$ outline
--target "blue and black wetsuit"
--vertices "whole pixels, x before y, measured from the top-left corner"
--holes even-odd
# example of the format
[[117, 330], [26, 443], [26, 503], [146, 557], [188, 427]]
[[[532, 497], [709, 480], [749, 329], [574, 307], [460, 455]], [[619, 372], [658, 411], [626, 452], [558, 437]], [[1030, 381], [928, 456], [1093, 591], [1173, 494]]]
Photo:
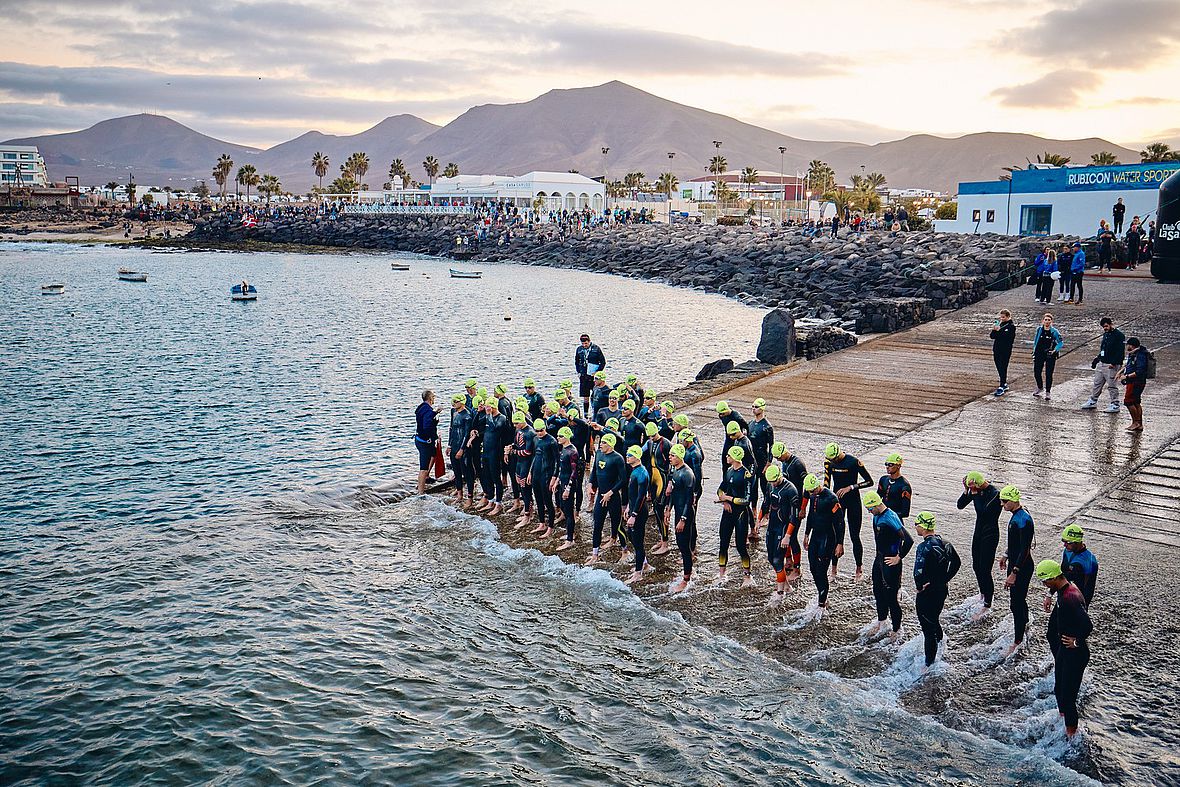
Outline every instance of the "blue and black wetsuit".
[[522, 500], [525, 512], [529, 513], [532, 509], [533, 497], [527, 481], [527, 477], [531, 468], [535, 448], [536, 434], [530, 426], [525, 425], [515, 431], [512, 443], [512, 476], [514, 480], [514, 487], [517, 491], [518, 499]]
[[[645, 543], [645, 529], [650, 507], [650, 476], [646, 468], [641, 464], [632, 468], [628, 482], [627, 514], [629, 538], [635, 553], [634, 571], [641, 571], [646, 560]], [[634, 516], [634, 522], [630, 523], [630, 518]]]
[[880, 514], [875, 514], [873, 520], [876, 554], [872, 570], [872, 581], [878, 621], [882, 622], [890, 617], [894, 633], [901, 628], [902, 612], [898, 599], [901, 583], [902, 565], [890, 566], [885, 563], [885, 557], [906, 557], [913, 545], [913, 539], [903, 525], [899, 516], [894, 510], [887, 508]]
[[1081, 591], [1087, 607], [1092, 603], [1095, 590], [1098, 571], [1098, 561], [1092, 552], [1086, 547], [1076, 553], [1067, 548], [1063, 550], [1060, 562], [1063, 573], [1069, 581]]
[[723, 432], [725, 436], [721, 453], [721, 463], [723, 477], [728, 467], [726, 459], [729, 448], [735, 444], [734, 440], [729, 436], [727, 429], [730, 422], [737, 422], [742, 432], [748, 431], [748, 424], [744, 418], [735, 410], [731, 410], [728, 414], [718, 416], [722, 424]]
[[576, 519], [577, 504], [580, 494], [576, 494], [582, 483], [581, 459], [578, 450], [572, 443], [562, 448], [558, 460], [558, 504], [565, 517], [566, 535], [566, 541], [572, 541]]
[[803, 481], [808, 473], [807, 469], [803, 461], [796, 455], [792, 455], [790, 459], [781, 462], [781, 468], [784, 475], [796, 489], [801, 497], [803, 494]]
[[718, 560], [719, 566], [724, 568], [728, 562], [730, 539], [735, 537], [743, 568], [749, 573], [751, 562], [747, 544], [750, 522], [750, 490], [753, 485], [753, 474], [744, 464], [737, 468], [729, 467], [718, 490], [734, 498], [728, 504], [730, 510], [723, 510], [720, 525], [720, 548]]
[[504, 486], [501, 474], [501, 470], [504, 460], [503, 456], [505, 427], [505, 419], [500, 415], [485, 417], [486, 427], [483, 434], [482, 461], [484, 476], [487, 480], [485, 489], [490, 490], [496, 504], [500, 504], [503, 498]]
[[[619, 534], [622, 506], [622, 498], [625, 494], [624, 481], [624, 472], [625, 462], [619, 453], [615, 451], [607, 453], [600, 449], [596, 454], [590, 476], [590, 486], [595, 500], [593, 514], [593, 533], [592, 546], [596, 549], [600, 547], [604, 522], [609, 512], [611, 522], [611, 539], [619, 539]], [[611, 493], [609, 500], [604, 504], [602, 498], [607, 492]]]
[[573, 432], [573, 436], [570, 441], [578, 450], [582, 465], [583, 467], [587, 467], [591, 458], [590, 447], [590, 431], [589, 424], [584, 418], [574, 418], [570, 420], [569, 425]]
[[622, 453], [626, 454], [626, 449], [635, 446], [641, 447], [646, 439], [645, 424], [635, 416], [620, 420], [620, 431], [623, 437], [623, 446]]
[[[858, 490], [873, 487], [873, 482], [867, 470], [859, 459], [846, 453], [842, 459], [825, 460], [825, 487], [833, 491], [847, 487], [851, 488], [840, 499], [841, 504], [847, 513], [847, 528], [850, 536], [856, 568], [861, 570], [863, 562], [863, 546], [860, 534], [862, 521], [862, 508]], [[842, 520], [837, 533], [840, 543], [844, 541], [844, 528]], [[838, 558], [833, 558], [833, 565], [838, 564]]]
[[953, 547], [939, 536], [931, 534], [925, 537], [915, 551], [914, 574], [916, 593], [915, 606], [917, 615], [924, 637], [925, 664], [930, 667], [936, 659], [938, 643], [942, 641], [944, 633], [939, 619], [947, 597], [949, 580], [957, 573], [961, 562]]
[[483, 439], [487, 426], [487, 413], [481, 409], [473, 412], [470, 424], [471, 435], [466, 452], [466, 456], [469, 462], [468, 471], [472, 478], [478, 479], [485, 498], [491, 499], [490, 490], [486, 484], [486, 479], [483, 473], [482, 451]]
[[999, 520], [1002, 510], [1002, 504], [999, 498], [999, 491], [994, 484], [989, 484], [976, 493], [966, 491], [958, 498], [957, 507], [961, 510], [970, 504], [974, 506], [976, 516], [972, 540], [972, 566], [985, 607], [991, 608], [993, 600], [995, 587], [992, 572], [999, 541]]
[[895, 479], [886, 474], [879, 479], [876, 490], [881, 497], [887, 508], [893, 511], [902, 522], [910, 515], [912, 488], [907, 479], [900, 475]]
[[[703, 494], [703, 471], [704, 455], [698, 444], [694, 441], [691, 446], [686, 446], [685, 462], [693, 472], [694, 482], [694, 515], [699, 512], [699, 502]], [[692, 548], [694, 553], [696, 552], [696, 529], [694, 528]]]
[[[1088, 638], [1094, 628], [1088, 613], [1086, 600], [1080, 589], [1072, 584], [1066, 584], [1057, 594], [1057, 600], [1049, 619], [1047, 635], [1049, 646], [1054, 658], [1054, 692], [1059, 711], [1063, 715], [1065, 724], [1069, 728], [1077, 727], [1079, 719], [1077, 697], [1084, 672], [1090, 658]], [[1062, 636], [1075, 637], [1078, 645], [1074, 648], [1065, 647], [1061, 640]]]
[[828, 571], [834, 559], [834, 552], [844, 528], [844, 511], [838, 499], [830, 489], [824, 488], [806, 499], [806, 533], [809, 540], [808, 550], [808, 559], [810, 571], [817, 589], [820, 606], [826, 606], [829, 589]]
[[[776, 580], [781, 583], [786, 581], [788, 554], [793, 565], [798, 565], [798, 560], [792, 547], [798, 545], [799, 507], [799, 495], [794, 486], [783, 478], [778, 483], [769, 485], [763, 509], [767, 517], [766, 546], [768, 560], [776, 572]], [[781, 544], [784, 537], [788, 537], [788, 546], [784, 548]]]
[[1014, 622], [1014, 643], [1022, 643], [1029, 619], [1029, 611], [1027, 595], [1034, 567], [1032, 553], [1035, 533], [1033, 519], [1023, 507], [1013, 512], [1007, 528], [1007, 570], [1009, 576], [1015, 575], [1015, 580], [1010, 591], [1010, 606]]
[[[686, 463], [671, 472], [670, 487], [670, 504], [672, 508], [672, 525], [682, 560], [683, 574], [685, 578], [691, 577], [696, 546], [696, 500], [695, 496], [696, 480], [689, 465]], [[683, 528], [677, 529], [682, 521]]]
[[448, 437], [448, 444], [454, 481], [456, 489], [461, 491], [465, 486], [469, 497], [473, 495], [475, 478], [467, 472], [468, 463], [467, 453], [464, 449], [470, 432], [472, 412], [466, 408], [459, 411], [452, 411]]
[[608, 385], [604, 385], [593, 387], [591, 395], [591, 407], [590, 418], [598, 423], [597, 415], [600, 411], [608, 408], [610, 394], [613, 389]]
[[769, 485], [764, 476], [764, 472], [771, 458], [770, 449], [774, 441], [774, 428], [765, 417], [749, 422], [748, 441], [752, 449], [752, 469], [758, 482], [752, 495], [752, 510], [757, 510], [759, 493], [764, 497], [768, 492]]
[[560, 446], [554, 437], [546, 433], [536, 438], [531, 470], [531, 484], [532, 492], [537, 504], [537, 524], [546, 523], [551, 528], [555, 526], [555, 508], [550, 483], [556, 475]]

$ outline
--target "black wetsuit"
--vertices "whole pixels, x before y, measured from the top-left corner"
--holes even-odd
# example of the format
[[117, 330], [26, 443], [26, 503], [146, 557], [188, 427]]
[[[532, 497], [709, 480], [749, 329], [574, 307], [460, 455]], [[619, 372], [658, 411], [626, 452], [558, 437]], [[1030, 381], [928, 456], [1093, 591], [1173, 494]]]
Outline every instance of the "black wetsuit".
[[965, 491], [957, 500], [957, 507], [961, 510], [971, 503], [974, 507], [976, 516], [971, 548], [972, 556], [972, 566], [985, 607], [992, 607], [995, 587], [992, 572], [999, 541], [999, 519], [1002, 509], [998, 488], [990, 484], [977, 493]]
[[[672, 510], [672, 526], [676, 535], [676, 542], [681, 555], [684, 577], [690, 577], [693, 569], [693, 554], [696, 543], [696, 504], [695, 493], [696, 481], [692, 470], [688, 464], [683, 464], [671, 472], [670, 486], [671, 490], [670, 503]], [[676, 530], [677, 525], [683, 520], [685, 524], [682, 530]]]
[[482, 453], [483, 437], [487, 427], [487, 413], [481, 409], [473, 412], [470, 424], [471, 435], [470, 444], [466, 450], [466, 456], [468, 460], [468, 468], [471, 478], [479, 480], [484, 496], [491, 500], [483, 471]]
[[[748, 425], [744, 418], [736, 411], [732, 410], [726, 415], [718, 415], [724, 431], [730, 422], [736, 422], [739, 426], [742, 432], [748, 430]], [[721, 464], [723, 477], [728, 467], [726, 456], [729, 448], [736, 443], [729, 435], [727, 430], [725, 434], [721, 456]]]
[[820, 606], [826, 605], [829, 589], [828, 571], [834, 559], [834, 551], [844, 530], [844, 511], [838, 499], [830, 489], [824, 488], [823, 490], [812, 494], [806, 499], [806, 533], [809, 540], [807, 551], [809, 566], [818, 593]]
[[503, 496], [504, 487], [501, 471], [503, 457], [505, 426], [505, 419], [499, 415], [485, 417], [486, 425], [483, 435], [481, 464], [486, 481], [485, 492], [490, 494], [496, 504], [501, 504]]
[[657, 435], [649, 439], [643, 444], [642, 464], [649, 472], [652, 507], [661, 541], [667, 541], [669, 536], [665, 514], [667, 509], [668, 493], [668, 483], [670, 479], [670, 456], [671, 442]]
[[518, 491], [518, 498], [522, 501], [526, 514], [532, 510], [533, 498], [527, 480], [531, 468], [535, 450], [536, 434], [532, 428], [526, 425], [516, 430], [512, 442], [512, 473], [514, 481], [514, 486]]
[[529, 417], [529, 422], [531, 423], [536, 420], [543, 418], [543, 407], [545, 403], [544, 397], [538, 392], [535, 391], [530, 394], [526, 393], [525, 397], [528, 403]]
[[[467, 473], [468, 461], [465, 445], [471, 429], [472, 411], [465, 409], [459, 411], [453, 411], [448, 436], [448, 445], [450, 452], [451, 465], [456, 489], [461, 491], [465, 486], [469, 497], [473, 494], [475, 477]], [[462, 456], [455, 457], [462, 450]]]
[[[615, 539], [619, 537], [623, 497], [626, 492], [624, 485], [624, 471], [625, 463], [621, 455], [615, 450], [609, 453], [599, 450], [596, 454], [590, 476], [590, 486], [594, 494], [593, 529], [592, 547], [598, 548], [601, 544], [603, 526], [608, 513], [611, 521], [611, 538]], [[612, 492], [609, 500], [604, 504], [601, 497], [608, 492]]]
[[730, 510], [722, 512], [720, 526], [720, 547], [718, 560], [719, 566], [725, 567], [728, 562], [730, 539], [736, 536], [736, 544], [744, 570], [749, 570], [751, 564], [747, 543], [750, 521], [749, 501], [751, 485], [753, 481], [752, 472], [744, 465], [737, 468], [730, 467], [726, 472], [723, 481], [718, 490], [734, 498], [729, 504]]
[[1015, 581], [1010, 590], [1010, 606], [1014, 622], [1014, 642], [1018, 644], [1022, 642], [1029, 619], [1029, 611], [1027, 596], [1034, 566], [1032, 556], [1034, 537], [1034, 523], [1026, 509], [1020, 508], [1012, 514], [1007, 530], [1007, 569], [1009, 576], [1015, 574]]
[[[796, 541], [799, 522], [799, 494], [790, 482], [783, 479], [777, 484], [769, 484], [765, 499], [764, 510], [767, 518], [766, 547], [768, 560], [777, 573], [777, 581], [784, 582], [787, 568], [786, 561], [791, 541]], [[783, 538], [789, 535], [787, 548], [781, 545]]]
[[[857, 569], [861, 569], [863, 562], [863, 546], [860, 534], [862, 521], [862, 508], [860, 500], [859, 489], [873, 487], [873, 482], [866, 468], [857, 458], [845, 453], [843, 459], [825, 460], [825, 487], [833, 491], [846, 487], [852, 488], [839, 499], [847, 514], [847, 529], [851, 539], [854, 559]], [[842, 517], [837, 532], [839, 543], [844, 543], [844, 522]], [[838, 558], [832, 558], [833, 565], [838, 564]]]
[[547, 523], [551, 529], [555, 524], [555, 508], [550, 483], [557, 473], [558, 455], [561, 449], [555, 438], [547, 433], [536, 438], [535, 449], [531, 469], [531, 488], [537, 504], [537, 523]]
[[590, 419], [597, 421], [597, 416], [599, 411], [607, 408], [609, 404], [609, 396], [612, 390], [609, 385], [594, 386], [591, 395], [591, 406]]
[[[1054, 658], [1054, 692], [1057, 705], [1067, 727], [1076, 727], [1079, 720], [1077, 697], [1084, 672], [1090, 657], [1088, 638], [1093, 628], [1084, 596], [1078, 588], [1071, 583], [1065, 585], [1057, 595], [1057, 599], [1049, 619], [1047, 634], [1048, 643]], [[1077, 648], [1066, 648], [1061, 641], [1062, 636], [1074, 637], [1077, 641]]]
[[[641, 464], [632, 468], [628, 482], [627, 518], [630, 543], [634, 551], [634, 571], [641, 571], [646, 560], [645, 541], [645, 528], [650, 509], [650, 477], [646, 468]], [[634, 516], [634, 523], [629, 522]]]
[[893, 632], [900, 631], [902, 611], [897, 597], [901, 586], [902, 565], [890, 566], [885, 563], [885, 557], [906, 557], [913, 545], [913, 539], [903, 525], [899, 514], [892, 509], [888, 508], [880, 514], [873, 515], [873, 525], [876, 553], [872, 569], [872, 581], [878, 621], [885, 621], [887, 617], [891, 620]]
[[575, 492], [582, 484], [581, 461], [577, 448], [571, 443], [561, 449], [558, 461], [558, 505], [564, 514], [566, 530], [566, 541], [572, 541], [576, 519], [577, 503]]
[[900, 474], [896, 480], [885, 474], [879, 479], [876, 490], [881, 497], [886, 507], [894, 512], [903, 523], [910, 513], [912, 496], [912, 488], [906, 478]]
[[914, 574], [916, 592], [915, 609], [924, 637], [925, 664], [930, 667], [936, 659], [938, 644], [943, 638], [940, 616], [947, 597], [949, 581], [957, 572], [961, 564], [959, 557], [951, 545], [938, 535], [925, 536], [915, 551]]
[[753, 450], [753, 469], [757, 482], [751, 496], [751, 510], [757, 510], [759, 493], [764, 497], [768, 494], [769, 483], [765, 479], [764, 472], [771, 458], [770, 449], [774, 441], [774, 428], [767, 419], [763, 418], [751, 421], [748, 428], [748, 440]]

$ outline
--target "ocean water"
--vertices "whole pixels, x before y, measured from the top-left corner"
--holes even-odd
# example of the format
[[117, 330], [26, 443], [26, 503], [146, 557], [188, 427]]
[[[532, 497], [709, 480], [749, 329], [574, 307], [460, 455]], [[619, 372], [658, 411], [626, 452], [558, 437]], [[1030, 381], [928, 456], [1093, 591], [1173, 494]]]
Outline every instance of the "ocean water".
[[[585, 329], [604, 345], [615, 371], [635, 368], [656, 388], [674, 388], [710, 359], [751, 355], [762, 313], [722, 298], [592, 274], [512, 266], [486, 266], [483, 282], [452, 282], [442, 261], [414, 260], [409, 274], [389, 271], [390, 257], [122, 252], [98, 247], [0, 246], [0, 518], [0, 783], [431, 784], [1074, 784], [1088, 781], [1038, 750], [1002, 743], [913, 716], [869, 685], [789, 669], [667, 612], [655, 613], [607, 574], [501, 544], [490, 524], [431, 499], [403, 498], [414, 407], [424, 386], [450, 393], [466, 375], [514, 386], [529, 373], [548, 390], [569, 375], [575, 337]], [[227, 287], [245, 276], [260, 288], [258, 303], [230, 304]], [[150, 272], [148, 285], [116, 282], [120, 264]], [[40, 296], [40, 283], [66, 282], [64, 296]]]

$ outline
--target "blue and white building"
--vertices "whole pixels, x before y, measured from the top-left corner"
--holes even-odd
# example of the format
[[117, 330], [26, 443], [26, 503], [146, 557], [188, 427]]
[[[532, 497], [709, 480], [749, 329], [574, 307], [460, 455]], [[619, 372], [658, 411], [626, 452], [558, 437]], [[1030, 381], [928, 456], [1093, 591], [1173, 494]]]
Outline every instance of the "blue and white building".
[[0, 184], [14, 186], [48, 187], [49, 183], [45, 162], [36, 146], [7, 145], [0, 145]]
[[1032, 169], [1014, 171], [1010, 181], [963, 182], [959, 184], [956, 219], [935, 221], [935, 230], [943, 232], [974, 233], [994, 233], [1032, 236], [1058, 234], [1085, 236], [1096, 234], [1101, 218], [1113, 225], [1112, 206], [1121, 197], [1126, 207], [1124, 230], [1129, 226], [1133, 217], [1138, 215], [1145, 222], [1156, 217], [1159, 185], [1180, 168], [1180, 162], [1126, 165], [1049, 167], [1034, 165]]

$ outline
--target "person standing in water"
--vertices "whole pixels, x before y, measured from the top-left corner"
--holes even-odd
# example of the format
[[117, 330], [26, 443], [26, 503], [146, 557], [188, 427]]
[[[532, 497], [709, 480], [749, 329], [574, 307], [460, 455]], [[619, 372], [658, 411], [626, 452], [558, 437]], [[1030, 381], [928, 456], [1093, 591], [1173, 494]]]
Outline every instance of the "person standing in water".
[[1081, 591], [1064, 576], [1060, 565], [1054, 560], [1043, 560], [1036, 566], [1036, 576], [1056, 598], [1047, 626], [1047, 639], [1054, 661], [1054, 693], [1059, 712], [1063, 718], [1066, 735], [1072, 738], [1077, 732], [1079, 721], [1077, 698], [1084, 672], [1090, 658], [1088, 639], [1094, 627], [1088, 614], [1086, 601]]
[[728, 466], [725, 476], [717, 492], [717, 501], [723, 508], [720, 525], [720, 549], [718, 559], [719, 568], [718, 583], [725, 583], [731, 537], [735, 539], [744, 572], [743, 587], [753, 586], [754, 582], [751, 573], [751, 563], [747, 542], [749, 522], [750, 487], [753, 482], [752, 474], [744, 463], [745, 450], [738, 446], [732, 446], [726, 454]]
[[417, 494], [424, 494], [429, 469], [434, 459], [439, 440], [438, 430], [439, 420], [438, 413], [434, 407], [435, 396], [431, 390], [425, 390], [422, 395], [422, 401], [415, 412], [416, 422], [416, 429], [414, 441], [419, 457], [419, 470], [417, 482]]
[[574, 545], [574, 533], [578, 501], [575, 492], [575, 487], [580, 487], [582, 481], [581, 462], [578, 449], [572, 442], [573, 430], [567, 426], [558, 430], [558, 441], [561, 447], [558, 463], [557, 485], [556, 489], [558, 506], [563, 514], [566, 532], [564, 541], [558, 546], [556, 551], [564, 551]]
[[909, 518], [912, 498], [912, 488], [909, 482], [900, 472], [903, 462], [902, 456], [896, 451], [887, 456], [884, 463], [886, 474], [880, 477], [877, 486], [876, 491], [883, 501], [885, 506], [895, 513], [904, 526], [904, 519]]
[[[1060, 566], [1065, 577], [1082, 592], [1087, 608], [1092, 602], [1096, 586], [1096, 581], [1099, 567], [1097, 559], [1085, 544], [1083, 528], [1076, 524], [1070, 524], [1063, 529], [1062, 538], [1063, 549]], [[1046, 612], [1049, 605], [1047, 599]]]
[[631, 445], [626, 451], [626, 462], [631, 469], [628, 481], [627, 503], [624, 515], [628, 530], [630, 543], [634, 551], [634, 569], [632, 575], [624, 583], [629, 585], [639, 580], [649, 568], [646, 558], [645, 541], [645, 530], [650, 508], [650, 475], [642, 463], [643, 448]]
[[844, 552], [839, 536], [843, 529], [843, 510], [838, 498], [813, 474], [808, 474], [803, 481], [804, 501], [803, 505], [806, 512], [806, 530], [802, 547], [807, 551], [810, 571], [817, 590], [817, 604], [821, 616], [828, 606], [829, 580], [828, 575], [829, 565]]
[[692, 579], [694, 562], [696, 519], [696, 500], [695, 495], [696, 481], [692, 470], [685, 461], [686, 451], [684, 444], [675, 444], [669, 449], [671, 473], [669, 485], [670, 493], [670, 507], [668, 528], [674, 531], [682, 562], [682, 578], [671, 587], [673, 593], [683, 592]]
[[1014, 641], [1005, 655], [1010, 656], [1022, 645], [1029, 618], [1027, 595], [1034, 568], [1032, 550], [1035, 536], [1033, 519], [1022, 506], [1020, 490], [1012, 484], [1003, 488], [999, 495], [1003, 508], [1011, 514], [1007, 532], [1007, 548], [999, 563], [1000, 570], [1008, 569], [1004, 587], [1010, 591], [1010, 604], [1014, 625]]
[[765, 414], [766, 401], [760, 397], [752, 402], [753, 419], [748, 426], [748, 439], [753, 452], [753, 463], [752, 470], [756, 479], [751, 502], [751, 510], [756, 516], [751, 534], [755, 535], [762, 519], [758, 506], [758, 496], [766, 497], [770, 486], [764, 474], [771, 460], [770, 449], [774, 442], [774, 429]]
[[1003, 509], [999, 490], [987, 481], [982, 472], [972, 471], [965, 475], [962, 482], [964, 490], [956, 504], [959, 511], [972, 504], [975, 512], [975, 522], [971, 546], [972, 568], [976, 578], [983, 606], [975, 617], [976, 621], [991, 612], [995, 588], [992, 572], [999, 541], [999, 517]]
[[799, 522], [799, 493], [783, 474], [779, 463], [775, 461], [768, 464], [763, 474], [768, 485], [763, 506], [766, 524], [766, 548], [768, 561], [776, 573], [776, 586], [770, 604], [781, 604], [786, 595], [789, 560], [791, 556], [791, 541], [796, 539]]
[[892, 636], [895, 640], [900, 635], [902, 612], [898, 599], [901, 583], [902, 561], [914, 544], [913, 539], [905, 528], [898, 513], [887, 506], [878, 492], [868, 492], [862, 502], [873, 516], [873, 527], [876, 550], [872, 571], [873, 594], [876, 603], [877, 621], [868, 635], [873, 637], [880, 632], [889, 618], [892, 624]]
[[925, 669], [933, 665], [937, 657], [938, 646], [944, 637], [940, 616], [948, 594], [948, 584], [961, 566], [961, 561], [951, 544], [935, 534], [936, 522], [933, 514], [924, 511], [919, 513], [915, 520], [916, 529], [922, 540], [915, 551], [914, 576], [916, 591], [915, 607], [924, 638]]
[[448, 452], [454, 477], [454, 497], [458, 505], [466, 507], [464, 491], [469, 499], [474, 494], [474, 478], [465, 472], [467, 463], [464, 448], [470, 430], [471, 414], [466, 405], [466, 395], [457, 394], [452, 397], [452, 412], [448, 438]]
[[[872, 478], [860, 460], [844, 452], [837, 443], [831, 442], [825, 448], [825, 471], [824, 486], [833, 490], [847, 516], [847, 528], [851, 539], [856, 567], [855, 578], [858, 582], [862, 578], [863, 547], [861, 536], [862, 517], [859, 490], [873, 487]], [[842, 516], [836, 534], [842, 546], [831, 562], [831, 578], [836, 579], [838, 559], [843, 553], [844, 521]]]

